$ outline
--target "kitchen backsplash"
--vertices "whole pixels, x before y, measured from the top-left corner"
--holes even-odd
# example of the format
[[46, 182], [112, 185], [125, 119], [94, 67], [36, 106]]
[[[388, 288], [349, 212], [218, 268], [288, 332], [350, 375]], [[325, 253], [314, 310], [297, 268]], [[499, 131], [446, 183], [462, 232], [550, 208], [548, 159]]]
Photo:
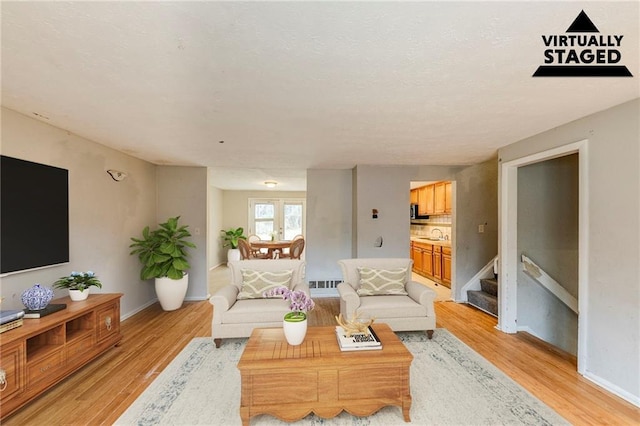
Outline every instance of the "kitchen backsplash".
[[439, 237], [440, 233], [434, 230], [438, 228], [446, 239], [451, 240], [451, 235], [452, 215], [439, 215], [437, 216], [432, 216], [428, 219], [422, 219], [419, 224], [413, 222], [410, 226], [410, 232], [411, 236], [416, 236]]

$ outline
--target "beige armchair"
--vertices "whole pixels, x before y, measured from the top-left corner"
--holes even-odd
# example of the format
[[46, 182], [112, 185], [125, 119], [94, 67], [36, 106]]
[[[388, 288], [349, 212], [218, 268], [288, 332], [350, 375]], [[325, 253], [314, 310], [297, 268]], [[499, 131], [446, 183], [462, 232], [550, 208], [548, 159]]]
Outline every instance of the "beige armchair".
[[376, 318], [376, 322], [385, 322], [395, 331], [406, 331], [425, 330], [430, 340], [436, 325], [436, 320], [434, 307], [435, 291], [421, 284], [411, 280], [413, 260], [401, 258], [366, 258], [364, 259], [347, 259], [339, 261], [342, 271], [344, 281], [337, 286], [340, 297], [340, 312], [346, 319], [350, 319], [354, 314], [364, 318]]
[[[228, 262], [231, 278], [231, 282], [215, 293], [209, 300], [213, 307], [212, 334], [216, 347], [220, 347], [223, 338], [249, 337], [255, 327], [282, 327], [283, 317], [289, 310], [289, 302], [279, 298], [261, 298], [263, 285], [279, 285], [274, 283], [281, 278], [271, 276], [264, 279], [259, 278], [253, 281], [246, 279], [249, 274], [255, 275], [267, 272], [274, 276], [291, 270], [289, 287], [293, 290], [302, 290], [309, 295], [309, 286], [304, 282], [305, 274], [305, 264], [303, 260], [284, 259], [286, 260], [255, 259]], [[255, 294], [248, 295], [258, 298], [245, 298], [251, 291]]]

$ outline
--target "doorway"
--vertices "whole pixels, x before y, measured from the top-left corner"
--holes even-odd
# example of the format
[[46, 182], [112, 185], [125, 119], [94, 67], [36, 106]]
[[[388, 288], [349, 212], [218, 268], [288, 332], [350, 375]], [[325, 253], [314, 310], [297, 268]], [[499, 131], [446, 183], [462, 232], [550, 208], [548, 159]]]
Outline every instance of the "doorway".
[[305, 225], [305, 199], [265, 199], [249, 198], [249, 217], [248, 235], [254, 234], [258, 236], [263, 240], [291, 240], [297, 235], [304, 235]]
[[[500, 180], [499, 204], [500, 220], [499, 243], [500, 272], [499, 315], [498, 329], [507, 333], [516, 333], [521, 325], [517, 319], [526, 317], [527, 312], [518, 312], [519, 286], [519, 275], [522, 268], [522, 249], [518, 234], [519, 225], [518, 220], [523, 217], [519, 211], [519, 193], [525, 188], [520, 188], [519, 172], [525, 172], [524, 167], [576, 154], [578, 167], [577, 176], [577, 222], [577, 293], [579, 313], [577, 320], [577, 349], [578, 371], [583, 374], [585, 369], [586, 349], [585, 325], [587, 320], [586, 304], [588, 288], [587, 265], [586, 261], [587, 245], [586, 237], [588, 228], [587, 207], [587, 141], [583, 140], [550, 150], [504, 163], [500, 167]], [[553, 215], [555, 211], [547, 211], [544, 215]], [[536, 226], [545, 226], [541, 219]]]

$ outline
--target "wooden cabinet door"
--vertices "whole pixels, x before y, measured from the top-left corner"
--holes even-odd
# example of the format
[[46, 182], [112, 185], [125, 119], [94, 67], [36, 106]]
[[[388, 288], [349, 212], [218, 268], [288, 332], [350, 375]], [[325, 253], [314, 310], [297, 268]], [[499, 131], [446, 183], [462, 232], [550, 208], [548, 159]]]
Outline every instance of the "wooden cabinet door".
[[434, 246], [433, 255], [433, 276], [438, 279], [442, 279], [442, 258], [441, 247], [439, 246]]
[[417, 272], [422, 272], [423, 270], [423, 256], [422, 249], [419, 248], [414, 246], [412, 249], [412, 253], [414, 262], [413, 269]]
[[434, 185], [428, 185], [423, 187], [419, 188], [419, 215], [429, 215], [434, 213]]
[[452, 211], [452, 184], [449, 180], [449, 182], [445, 182], [445, 213], [451, 213]]
[[418, 191], [418, 189], [412, 189], [410, 192], [410, 203], [413, 204], [418, 204], [419, 200]]
[[427, 248], [423, 249], [422, 255], [422, 272], [428, 275], [433, 276], [433, 261], [432, 257], [433, 253], [433, 246], [428, 244]]
[[442, 279], [444, 283], [451, 284], [451, 256], [452, 255], [443, 253], [442, 258]]
[[445, 182], [439, 182], [434, 185], [434, 214], [441, 214], [445, 212]]
[[24, 349], [22, 342], [5, 346], [2, 347], [2, 352], [0, 356], [0, 375], [2, 380], [0, 380], [0, 396], [2, 405], [6, 405], [11, 398], [22, 391], [24, 384], [23, 366], [25, 364]]

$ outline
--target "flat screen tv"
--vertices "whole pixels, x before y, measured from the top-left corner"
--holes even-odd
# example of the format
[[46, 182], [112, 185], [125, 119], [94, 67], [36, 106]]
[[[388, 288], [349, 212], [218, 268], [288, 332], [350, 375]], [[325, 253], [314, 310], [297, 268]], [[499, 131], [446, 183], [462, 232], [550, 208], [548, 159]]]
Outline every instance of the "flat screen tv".
[[0, 156], [0, 273], [5, 274], [69, 262], [69, 205], [68, 170], [5, 156]]

